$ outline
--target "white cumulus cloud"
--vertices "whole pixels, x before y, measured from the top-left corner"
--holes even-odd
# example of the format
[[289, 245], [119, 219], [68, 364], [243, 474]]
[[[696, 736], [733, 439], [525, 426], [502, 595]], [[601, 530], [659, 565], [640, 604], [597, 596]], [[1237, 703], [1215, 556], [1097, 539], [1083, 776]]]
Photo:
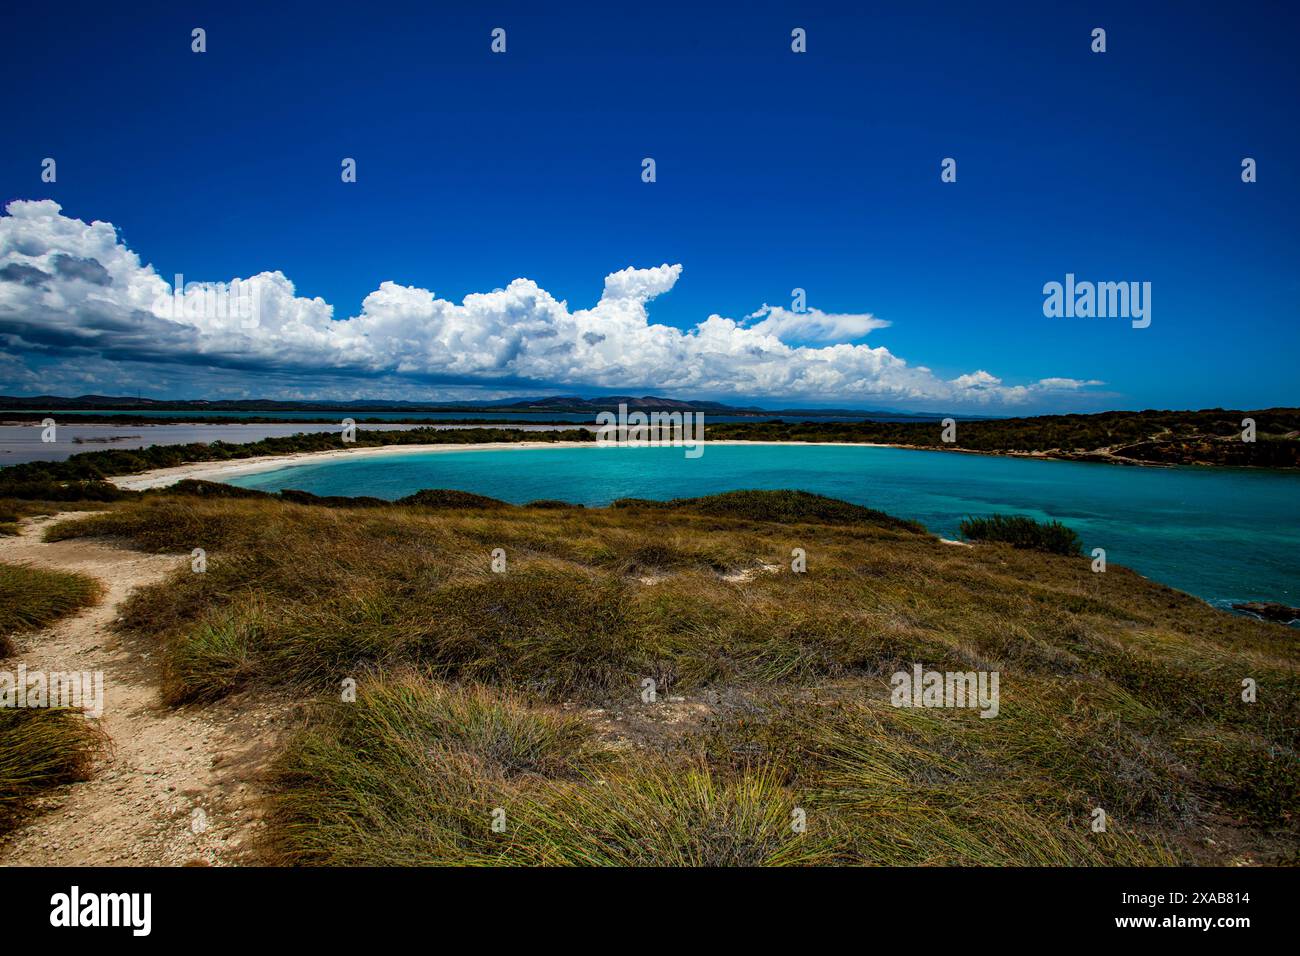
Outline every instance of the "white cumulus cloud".
[[291, 280], [278, 270], [226, 282], [187, 283], [181, 294], [121, 242], [112, 224], [66, 218], [57, 203], [46, 201], [12, 201], [0, 221], [0, 344], [7, 353], [113, 362], [200, 366], [299, 376], [333, 370], [354, 376], [407, 377], [422, 383], [455, 382], [491, 387], [524, 382], [555, 387], [650, 389], [677, 395], [764, 396], [843, 403], [862, 400], [936, 403], [1015, 404], [1050, 393], [1066, 393], [1102, 383], [1057, 376], [1013, 386], [982, 369], [945, 380], [923, 366], [914, 366], [885, 348], [856, 341], [889, 324], [870, 315], [798, 311], [766, 305], [739, 321], [713, 314], [688, 330], [652, 322], [646, 305], [673, 288], [683, 271], [680, 263], [620, 270], [605, 277], [603, 296], [589, 309], [573, 309], [528, 278], [517, 278], [501, 289], [468, 295], [459, 303], [440, 298], [431, 290], [384, 281], [364, 299], [359, 315], [339, 319], [324, 299], [299, 296]]

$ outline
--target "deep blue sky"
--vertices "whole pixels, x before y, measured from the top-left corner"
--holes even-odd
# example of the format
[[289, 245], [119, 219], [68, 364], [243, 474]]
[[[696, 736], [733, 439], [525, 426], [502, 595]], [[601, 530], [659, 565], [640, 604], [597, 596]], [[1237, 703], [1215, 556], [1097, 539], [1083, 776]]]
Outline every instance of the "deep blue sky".
[[[347, 318], [384, 279], [422, 287], [455, 301], [526, 275], [574, 308], [595, 304], [605, 275], [628, 266], [685, 265], [677, 287], [649, 306], [653, 320], [687, 329], [714, 312], [738, 319], [765, 303], [787, 304], [796, 285], [825, 312], [869, 312], [893, 324], [864, 340], [946, 377], [986, 368], [1011, 385], [1057, 375], [1107, 383], [1036, 407], [1076, 409], [1297, 405], [1300, 187], [1296, 99], [1300, 86], [1300, 16], [1294, 3], [812, 3], [676, 4], [374, 4], [229, 11], [230, 4], [11, 5], [6, 12], [6, 137], [0, 156], [0, 200], [54, 198], [67, 216], [115, 223], [122, 240], [165, 277], [224, 279], [278, 269]], [[1152, 282], [1153, 324], [1136, 331], [1124, 320], [1045, 319], [1040, 287], [1072, 270], [1082, 278]], [[339, 183], [340, 157], [358, 158], [359, 182]], [[41, 157], [58, 157], [59, 182], [39, 182]], [[791, 27], [808, 29], [809, 54], [790, 53]], [[489, 53], [489, 30], [508, 29], [508, 54]], [[190, 53], [191, 27], [207, 28], [209, 53]], [[939, 183], [939, 161], [958, 159], [958, 183]], [[1241, 157], [1258, 160], [1259, 183], [1240, 182]], [[1089, 52], [1092, 27], [1108, 29], [1108, 53]], [[640, 182], [641, 157], [657, 159], [658, 183]]]

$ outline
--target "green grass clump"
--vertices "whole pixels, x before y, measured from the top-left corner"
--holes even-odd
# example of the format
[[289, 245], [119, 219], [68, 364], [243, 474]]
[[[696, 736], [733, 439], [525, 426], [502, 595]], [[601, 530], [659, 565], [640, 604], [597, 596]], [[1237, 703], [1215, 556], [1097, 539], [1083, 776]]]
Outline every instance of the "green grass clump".
[[485, 496], [452, 489], [425, 489], [399, 499], [399, 504], [438, 509], [488, 508], [509, 507], [505, 502]]
[[[1163, 805], [1167, 793], [1186, 795], [1186, 785], [1170, 768], [1168, 755], [1151, 752], [1137, 729], [1093, 735], [1103, 728], [1078, 712], [1068, 739], [1061, 739], [1054, 721], [1061, 699], [1051, 686], [1035, 682], [1032, 693], [1003, 697], [1003, 712], [992, 721], [958, 710], [896, 708], [889, 705], [888, 686], [882, 682], [838, 687], [825, 696], [784, 695], [759, 711], [715, 726], [709, 741], [710, 753], [723, 762], [782, 768], [785, 785], [802, 793], [809, 820], [821, 820], [849, 835], [843, 852], [856, 862], [874, 865], [1168, 865], [1176, 859], [1159, 830], [1178, 816]], [[1089, 825], [1091, 808], [1105, 806], [1113, 821], [1107, 834], [1093, 834]]]
[[843, 854], [844, 833], [827, 831], [799, 832], [792, 826], [798, 798], [780, 784], [776, 773], [763, 767], [723, 776], [700, 763], [657, 763], [616, 773], [595, 784], [572, 784], [551, 789], [539, 803], [526, 809], [510, 847], [515, 862], [530, 865], [633, 866], [747, 866], [825, 865], [849, 861]]
[[604, 760], [589, 726], [578, 717], [528, 707], [523, 698], [476, 688], [446, 688], [413, 674], [394, 674], [361, 682], [354, 702], [332, 703], [291, 745], [276, 764], [274, 782], [272, 856], [276, 862], [292, 864], [415, 865], [461, 862], [493, 863], [502, 842], [491, 828], [491, 810], [529, 792], [540, 781], [596, 771]]
[[256, 646], [262, 633], [260, 608], [245, 606], [239, 607], [222, 607], [202, 617], [187, 631], [184, 640], [171, 639], [165, 644], [163, 686], [163, 699], [172, 704], [213, 701], [245, 687], [254, 680], [258, 672]]
[[0, 659], [15, 652], [12, 639], [18, 633], [43, 628], [60, 618], [97, 602], [102, 592], [102, 586], [95, 579], [77, 573], [51, 570], [18, 564], [0, 562]]
[[226, 483], [195, 479], [184, 479], [162, 489], [151, 489], [148, 494], [182, 495], [196, 497], [229, 499], [233, 498], [252, 499], [263, 499], [271, 497], [269, 493], [253, 489], [248, 489]]
[[292, 489], [284, 489], [279, 492], [279, 497], [286, 501], [298, 504], [340, 508], [364, 508], [389, 507], [392, 503], [386, 500], [369, 496], [319, 496], [309, 492]]
[[1300, 763], [1295, 748], [1271, 744], [1248, 735], [1225, 734], [1207, 729], [1182, 740], [1181, 750], [1223, 802], [1237, 812], [1272, 827], [1287, 827], [1300, 807]]
[[504, 575], [486, 573], [450, 582], [436, 594], [427, 625], [415, 635], [415, 659], [449, 677], [523, 686], [554, 699], [628, 692], [637, 674], [659, 674], [658, 647], [638, 616], [630, 584], [613, 577], [582, 572], [571, 566], [538, 564]]
[[61, 784], [87, 779], [94, 759], [105, 743], [99, 731], [79, 714], [63, 709], [0, 709], [0, 835], [10, 831], [31, 813], [33, 799]]
[[960, 525], [960, 533], [969, 540], [1004, 542], [1018, 548], [1031, 549], [1065, 555], [1076, 555], [1081, 553], [1082, 545], [1076, 533], [1071, 529], [1057, 521], [1042, 523], [1023, 515], [1005, 515], [997, 514], [986, 517], [971, 517], [963, 520]]
[[342, 865], [740, 865], [830, 862], [825, 841], [796, 834], [790, 826], [793, 798], [767, 772], [745, 772], [721, 779], [700, 764], [629, 761], [599, 743], [583, 718], [529, 705], [527, 699], [477, 686], [449, 688], [413, 675], [362, 683], [355, 702], [334, 704], [321, 722], [298, 738], [277, 765], [270, 856], [278, 863]]

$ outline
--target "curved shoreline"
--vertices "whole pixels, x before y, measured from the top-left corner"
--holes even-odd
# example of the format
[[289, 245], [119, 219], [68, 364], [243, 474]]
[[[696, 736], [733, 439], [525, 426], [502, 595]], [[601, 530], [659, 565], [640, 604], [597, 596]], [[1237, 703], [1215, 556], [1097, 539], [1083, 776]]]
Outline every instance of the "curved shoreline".
[[[600, 448], [595, 442], [525, 441], [519, 442], [371, 446], [359, 448], [297, 453], [220, 461], [196, 462], [128, 475], [110, 476], [107, 480], [121, 489], [136, 491], [165, 487], [186, 479], [219, 481], [225, 478], [277, 470], [302, 464], [331, 461], [345, 458], [395, 456], [412, 454], [512, 450], [533, 450], [551, 448]], [[938, 449], [920, 449], [909, 446], [878, 443], [717, 440], [704, 442], [705, 445], [748, 445], [862, 447], [888, 447], [915, 450], [942, 451]]]
[[[353, 449], [345, 448], [217, 461], [195, 462], [128, 475], [110, 476], [106, 480], [125, 490], [145, 490], [164, 487], [185, 479], [212, 480], [276, 470], [300, 464], [351, 457], [504, 450], [532, 450], [548, 448], [600, 448], [595, 441], [521, 441], [475, 443], [367, 446]], [[961, 454], [1051, 462], [1106, 465], [1119, 464], [1152, 468], [1173, 468], [1179, 465], [1113, 458], [1109, 461], [1081, 461], [1040, 451], [990, 451], [955, 447], [943, 448], [884, 442], [840, 442], [776, 441], [729, 439], [707, 439], [703, 446], [875, 447], [947, 454]]]
[[165, 487], [185, 479], [218, 481], [223, 478], [272, 471], [301, 464], [347, 458], [457, 451], [521, 449], [556, 447], [587, 447], [593, 444], [586, 442], [509, 442], [466, 444], [390, 445], [264, 456], [215, 462], [198, 462], [172, 467], [156, 469], [131, 475], [111, 476], [107, 480], [125, 490], [143, 490]]

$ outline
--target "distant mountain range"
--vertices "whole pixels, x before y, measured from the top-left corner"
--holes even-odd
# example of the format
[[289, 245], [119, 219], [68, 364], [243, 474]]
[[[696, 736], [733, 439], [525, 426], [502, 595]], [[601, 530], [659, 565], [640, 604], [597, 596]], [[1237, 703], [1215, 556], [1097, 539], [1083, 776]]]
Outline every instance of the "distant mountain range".
[[769, 409], [751, 405], [735, 406], [713, 401], [692, 401], [652, 396], [605, 396], [590, 398], [571, 396], [432, 403], [401, 401], [291, 401], [260, 399], [242, 400], [158, 400], [141, 397], [90, 395], [71, 397], [43, 395], [23, 397], [0, 395], [0, 411], [76, 411], [159, 412], [216, 411], [248, 413], [334, 411], [442, 412], [473, 411], [588, 413], [615, 411], [623, 404], [630, 410], [651, 411], [696, 411], [718, 415], [767, 416], [785, 415], [853, 417], [870, 418], [885, 416], [892, 418], [929, 420], [941, 417], [937, 414], [904, 412], [892, 410], [837, 409], [829, 408]]

